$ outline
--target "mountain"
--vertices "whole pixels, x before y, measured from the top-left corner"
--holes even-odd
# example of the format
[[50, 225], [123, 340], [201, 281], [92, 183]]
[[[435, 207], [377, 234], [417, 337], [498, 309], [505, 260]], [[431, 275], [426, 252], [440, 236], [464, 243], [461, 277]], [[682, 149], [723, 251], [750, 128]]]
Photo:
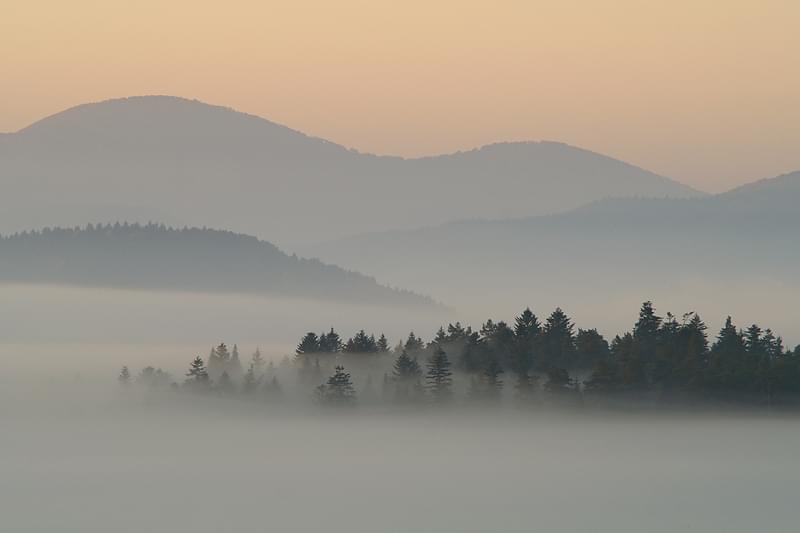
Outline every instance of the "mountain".
[[767, 316], [780, 310], [784, 321], [796, 313], [780, 305], [799, 296], [800, 171], [746, 186], [722, 194], [696, 199], [605, 199], [565, 213], [498, 221], [463, 221], [409, 231], [378, 232], [300, 248], [306, 255], [324, 258], [352, 268], [366, 269], [380, 281], [414, 287], [463, 310], [477, 302], [496, 302], [498, 309], [543, 301], [588, 310], [594, 305], [618, 300], [629, 306], [646, 299], [686, 302], [685, 306], [697, 301]]
[[686, 186], [631, 165], [589, 151], [554, 142], [528, 142], [496, 144], [469, 151], [414, 159], [364, 154], [256, 117], [220, 107], [174, 97], [151, 96], [126, 98], [78, 106], [42, 120], [22, 130], [0, 136], [0, 183], [15, 194], [0, 196], [0, 232], [8, 233], [34, 227], [81, 224], [88, 220], [162, 221], [174, 225], [205, 225], [260, 235], [285, 243], [314, 241], [345, 236], [369, 230], [405, 229], [467, 218], [508, 218], [563, 211], [606, 197], [694, 197], [703, 195]]
[[436, 307], [432, 300], [412, 293], [381, 286], [372, 278], [318, 261], [289, 256], [270, 243], [245, 235], [230, 232], [196, 228], [172, 229], [162, 225], [90, 225], [82, 229], [46, 229], [40, 232], [26, 232], [0, 238], [0, 283], [43, 283], [93, 287], [160, 289], [201, 292], [259, 293], [274, 296], [405, 307]]

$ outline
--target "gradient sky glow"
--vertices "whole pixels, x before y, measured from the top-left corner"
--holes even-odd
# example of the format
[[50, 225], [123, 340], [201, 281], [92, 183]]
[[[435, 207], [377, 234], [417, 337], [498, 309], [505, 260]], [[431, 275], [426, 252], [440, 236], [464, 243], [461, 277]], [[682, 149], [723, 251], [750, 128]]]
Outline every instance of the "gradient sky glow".
[[0, 0], [0, 131], [15, 131], [46, 115], [80, 103], [137, 94], [172, 94], [233, 107], [363, 151], [408, 155], [453, 151], [501, 140], [552, 139], [615, 156], [705, 190], [720, 191], [750, 180], [800, 169], [800, 4], [797, 0], [595, 1], [559, 0], [332, 1], [164, 0], [113, 1], [109, 0]]

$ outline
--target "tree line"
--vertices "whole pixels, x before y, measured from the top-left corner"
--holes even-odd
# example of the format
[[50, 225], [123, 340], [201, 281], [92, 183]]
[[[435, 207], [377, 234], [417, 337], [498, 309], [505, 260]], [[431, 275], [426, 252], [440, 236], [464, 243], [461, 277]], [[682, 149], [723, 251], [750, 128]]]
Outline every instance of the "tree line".
[[659, 316], [650, 301], [643, 303], [633, 329], [608, 340], [595, 329], [576, 329], [572, 319], [559, 307], [542, 321], [527, 308], [510, 323], [487, 320], [476, 331], [457, 322], [440, 328], [429, 342], [412, 333], [391, 348], [385, 335], [376, 336], [362, 330], [345, 340], [334, 330], [306, 333], [299, 341], [292, 358], [285, 357], [278, 366], [265, 360], [257, 349], [245, 371], [236, 346], [230, 351], [224, 343], [211, 350], [206, 360], [198, 356], [192, 361], [181, 385], [160, 369], [146, 368], [134, 379], [126, 366], [119, 375], [120, 382], [226, 395], [241, 395], [278, 400], [284, 391], [282, 382], [291, 381], [292, 388], [324, 405], [354, 405], [358, 403], [443, 403], [475, 401], [493, 405], [512, 399], [523, 404], [554, 403], [565, 405], [599, 404], [610, 405], [677, 405], [700, 402], [771, 407], [796, 405], [800, 394], [800, 345], [791, 350], [771, 330], [752, 325], [744, 329], [736, 327], [729, 316], [716, 336], [710, 341], [705, 323], [697, 313]]

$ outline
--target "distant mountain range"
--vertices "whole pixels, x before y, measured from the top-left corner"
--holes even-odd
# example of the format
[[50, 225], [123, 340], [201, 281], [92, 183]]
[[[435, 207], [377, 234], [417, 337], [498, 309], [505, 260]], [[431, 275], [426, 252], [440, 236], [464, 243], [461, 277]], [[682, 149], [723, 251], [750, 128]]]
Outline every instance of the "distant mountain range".
[[462, 219], [519, 217], [564, 211], [600, 199], [614, 197], [700, 197], [704, 194], [664, 177], [599, 154], [555, 142], [528, 142], [496, 144], [465, 152], [413, 159], [363, 154], [259, 118], [224, 108], [174, 97], [152, 96], [120, 99], [78, 106], [44, 119], [18, 132], [0, 135], [0, 182], [9, 194], [0, 195], [0, 232], [6, 233], [45, 226], [83, 224], [87, 221], [158, 221], [170, 224], [219, 227], [261, 236], [280, 243], [307, 243], [360, 233], [366, 230], [406, 229]]
[[115, 224], [90, 226], [78, 229], [49, 229], [39, 232], [27, 232], [0, 238], [0, 282], [47, 283], [91, 287], [127, 288], [205, 292], [233, 292], [367, 304], [433, 308], [437, 306], [432, 300], [416, 294], [379, 285], [372, 278], [318, 261], [289, 256], [273, 245], [250, 236], [225, 231], [191, 228], [178, 230], [159, 225]]
[[789, 284], [797, 290], [800, 265], [800, 171], [771, 179], [759, 181], [719, 195], [688, 199], [606, 199], [565, 213], [508, 220], [456, 222], [414, 230], [371, 233], [303, 248], [303, 253], [369, 272], [381, 281], [410, 286], [458, 306], [499, 295], [527, 294], [532, 302], [541, 294], [560, 294], [577, 301], [582, 297], [600, 301], [624, 290], [639, 295], [642, 299], [668, 293], [671, 287], [690, 282], [709, 287], [722, 282], [742, 287], [749, 282], [751, 290], [763, 282]]

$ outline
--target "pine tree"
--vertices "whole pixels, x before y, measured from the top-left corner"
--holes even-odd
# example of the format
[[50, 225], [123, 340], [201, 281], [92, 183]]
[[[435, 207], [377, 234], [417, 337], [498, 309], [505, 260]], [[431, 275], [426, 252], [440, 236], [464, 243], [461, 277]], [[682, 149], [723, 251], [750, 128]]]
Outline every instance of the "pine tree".
[[532, 312], [530, 308], [526, 308], [522, 313], [515, 318], [514, 330], [514, 334], [517, 340], [524, 343], [532, 343], [541, 332], [541, 326], [536, 315]]
[[527, 401], [533, 397], [535, 383], [531, 373], [534, 367], [537, 348], [540, 340], [541, 326], [536, 315], [527, 307], [522, 313], [515, 318], [514, 329], [514, 336], [510, 367], [516, 376], [515, 388], [519, 399]]
[[407, 351], [404, 349], [395, 361], [393, 368], [393, 378], [397, 380], [418, 379], [421, 375], [421, 369], [416, 359], [409, 356]]
[[319, 351], [323, 353], [338, 353], [342, 347], [342, 342], [339, 334], [335, 332], [333, 328], [326, 334], [319, 335]]
[[551, 367], [555, 367], [568, 369], [573, 366], [575, 357], [575, 348], [574, 327], [570, 318], [558, 307], [547, 319], [541, 335], [541, 357], [539, 363], [539, 368], [545, 371]]
[[208, 358], [207, 369], [209, 376], [212, 380], [217, 380], [224, 370], [225, 361], [221, 360], [218, 355], [216, 347], [212, 347], [209, 354]]
[[325, 384], [319, 386], [316, 390], [317, 400], [324, 404], [340, 406], [347, 405], [353, 405], [356, 400], [356, 395], [350, 374], [346, 372], [343, 366], [337, 364], [334, 374], [329, 378]]
[[710, 350], [709, 359], [705, 381], [709, 386], [726, 395], [742, 387], [745, 377], [742, 372], [745, 366], [745, 360], [747, 353], [744, 335], [733, 324], [730, 316], [728, 316], [724, 325], [719, 333], [716, 341]]
[[416, 336], [412, 330], [409, 334], [404, 346], [405, 350], [410, 354], [413, 355], [417, 354], [423, 350], [425, 346], [424, 341]]
[[304, 356], [312, 354], [316, 354], [320, 352], [320, 344], [319, 339], [314, 332], [308, 332], [301, 340], [295, 351], [297, 356]]
[[640, 390], [646, 387], [647, 381], [645, 363], [642, 357], [642, 352], [638, 348], [636, 339], [631, 333], [627, 333], [621, 337], [618, 336], [612, 341], [611, 350], [614, 360], [619, 368], [619, 378], [621, 386], [629, 390]]
[[392, 377], [395, 387], [395, 394], [399, 400], [407, 400], [413, 397], [420, 389], [420, 382], [422, 371], [418, 363], [416, 358], [411, 358], [404, 348], [401, 353], [394, 362]]
[[208, 389], [210, 385], [210, 379], [204, 363], [201, 357], [197, 356], [192, 362], [186, 376], [185, 385], [196, 391], [203, 391]]
[[443, 346], [447, 341], [447, 335], [443, 327], [440, 327], [437, 332], [433, 340], [430, 345], [434, 345]]
[[225, 366], [225, 370], [234, 384], [240, 384], [244, 374], [242, 365], [239, 356], [238, 346], [235, 343], [229, 360]]
[[587, 330], [579, 329], [575, 339], [575, 354], [576, 358], [574, 366], [578, 369], [589, 369], [594, 367], [597, 362], [608, 358], [610, 354], [609, 344], [596, 329], [589, 329]]
[[656, 315], [651, 301], [647, 301], [642, 304], [639, 314], [639, 317], [634, 327], [634, 335], [641, 343], [648, 344], [655, 344], [662, 319]]
[[380, 353], [387, 353], [391, 350], [389, 348], [388, 340], [384, 334], [382, 333], [379, 338], [377, 342], [377, 351]]
[[450, 369], [451, 364], [445, 351], [439, 347], [435, 349], [433, 356], [429, 360], [427, 365], [428, 371], [426, 375], [426, 380], [427, 388], [435, 402], [439, 403], [443, 403], [449, 400], [452, 394], [452, 373]]
[[353, 354], [368, 354], [377, 353], [379, 349], [377, 342], [374, 337], [374, 335], [367, 335], [365, 331], [362, 329], [346, 342], [342, 350], [343, 352]]

